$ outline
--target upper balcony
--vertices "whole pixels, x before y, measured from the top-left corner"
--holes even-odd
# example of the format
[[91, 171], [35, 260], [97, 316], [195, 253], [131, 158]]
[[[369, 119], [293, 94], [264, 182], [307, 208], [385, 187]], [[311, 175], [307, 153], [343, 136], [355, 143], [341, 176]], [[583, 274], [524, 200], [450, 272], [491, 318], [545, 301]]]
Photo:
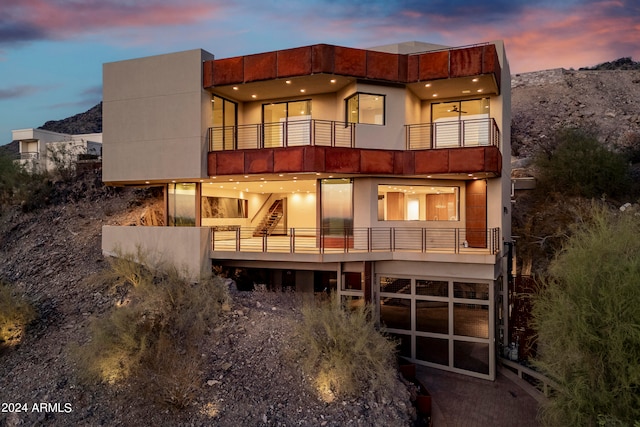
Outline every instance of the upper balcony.
[[428, 123], [405, 126], [406, 150], [371, 149], [358, 147], [356, 141], [358, 124], [319, 120], [299, 120], [288, 122], [257, 124], [209, 128], [208, 172], [210, 176], [283, 173], [320, 173], [414, 175], [479, 175], [486, 178], [500, 176], [502, 160], [499, 148], [500, 132], [493, 118], [451, 122]]

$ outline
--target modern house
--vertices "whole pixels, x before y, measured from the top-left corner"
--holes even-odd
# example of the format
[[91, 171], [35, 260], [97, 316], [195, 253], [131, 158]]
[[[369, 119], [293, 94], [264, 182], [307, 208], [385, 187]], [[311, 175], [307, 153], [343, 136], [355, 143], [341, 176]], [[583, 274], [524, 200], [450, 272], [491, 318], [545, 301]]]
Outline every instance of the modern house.
[[352, 304], [370, 301], [381, 324], [401, 340], [401, 353], [414, 362], [488, 379], [495, 378], [495, 360], [504, 343], [508, 255], [510, 244], [510, 72], [502, 41], [452, 48], [414, 41], [364, 50], [323, 44], [221, 59], [201, 49], [104, 64], [103, 72], [103, 180], [109, 185], [162, 186], [165, 196], [165, 227], [103, 227], [103, 253], [131, 252], [140, 248], [183, 267], [194, 275], [213, 269], [240, 273], [257, 283], [300, 291], [332, 290]]
[[40, 129], [27, 129], [12, 130], [13, 141], [19, 141], [19, 156], [16, 161], [25, 166], [28, 170], [39, 171], [51, 171], [59, 167], [73, 167], [78, 161], [88, 157], [100, 157], [102, 150], [102, 133], [80, 134], [75, 135], [61, 133]]

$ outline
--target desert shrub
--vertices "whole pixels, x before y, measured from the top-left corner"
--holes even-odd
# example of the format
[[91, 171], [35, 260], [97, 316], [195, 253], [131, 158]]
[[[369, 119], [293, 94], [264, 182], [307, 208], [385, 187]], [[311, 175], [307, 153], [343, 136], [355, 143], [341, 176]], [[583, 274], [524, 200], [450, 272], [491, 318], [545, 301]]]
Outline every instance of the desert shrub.
[[610, 151], [599, 142], [593, 133], [584, 130], [568, 128], [557, 131], [555, 135], [555, 147], [552, 152], [538, 155], [535, 161], [535, 165], [538, 170], [538, 192], [559, 192], [565, 195], [592, 198], [600, 198], [604, 195], [610, 197], [624, 196], [630, 187], [629, 165], [623, 155]]
[[302, 307], [303, 318], [296, 330], [299, 352], [295, 355], [301, 363], [306, 374], [311, 376], [320, 398], [328, 402], [337, 398], [358, 395], [367, 390], [379, 390], [392, 389], [396, 378], [396, 371], [393, 367], [396, 363], [396, 344], [377, 330], [369, 306], [364, 304], [351, 309], [341, 304], [336, 296], [327, 301], [308, 302]]
[[538, 366], [560, 386], [557, 392], [543, 411], [544, 421], [549, 425], [593, 426], [597, 425], [631, 425], [640, 419], [640, 283], [638, 279], [640, 275], [640, 217], [628, 212], [611, 212], [595, 207], [592, 219], [577, 230], [568, 240], [563, 250], [550, 267], [550, 277], [543, 281], [542, 291], [534, 298], [534, 326], [538, 335]]
[[127, 381], [146, 398], [173, 407], [181, 408], [190, 404], [202, 382], [201, 375], [202, 352], [200, 346], [209, 327], [216, 322], [228, 297], [226, 288], [218, 277], [204, 277], [197, 283], [189, 282], [178, 269], [166, 266], [161, 270], [132, 264], [138, 264], [134, 256], [112, 261], [113, 277], [125, 277], [129, 287], [127, 298], [117, 304], [107, 317], [94, 320], [91, 325], [91, 341], [85, 345], [73, 349], [80, 366], [80, 377], [87, 381], [97, 381], [110, 384]]
[[26, 328], [36, 317], [36, 312], [32, 305], [24, 298], [20, 296], [7, 284], [0, 282], [0, 347], [10, 347], [15, 345], [21, 341]]

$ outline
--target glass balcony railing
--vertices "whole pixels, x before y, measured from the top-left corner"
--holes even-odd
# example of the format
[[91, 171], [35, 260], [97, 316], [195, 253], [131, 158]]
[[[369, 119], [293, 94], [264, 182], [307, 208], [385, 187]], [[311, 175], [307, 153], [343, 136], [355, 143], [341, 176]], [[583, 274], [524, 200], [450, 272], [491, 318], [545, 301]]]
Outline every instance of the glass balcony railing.
[[499, 147], [500, 141], [500, 132], [494, 118], [482, 118], [480, 119], [447, 121], [410, 125], [406, 125], [406, 142], [408, 150], [418, 150], [448, 148], [455, 148], [485, 146], [495, 146]]
[[268, 148], [280, 148], [311, 145], [337, 147], [355, 147], [355, 125], [350, 123], [311, 119], [270, 123], [252, 124], [223, 127], [209, 127], [209, 151], [215, 151]]

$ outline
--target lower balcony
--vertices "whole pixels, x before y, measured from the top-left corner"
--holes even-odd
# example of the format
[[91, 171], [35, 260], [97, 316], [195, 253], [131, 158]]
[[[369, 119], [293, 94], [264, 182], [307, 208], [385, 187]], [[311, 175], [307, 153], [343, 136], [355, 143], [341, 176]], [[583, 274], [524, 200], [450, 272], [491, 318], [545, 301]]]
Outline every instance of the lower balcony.
[[257, 237], [253, 228], [228, 226], [226, 227], [212, 227], [211, 232], [211, 247], [212, 255], [222, 252], [308, 254], [395, 253], [422, 253], [494, 255], [500, 252], [500, 232], [499, 228], [483, 229], [443, 228], [356, 228], [343, 230], [318, 228], [289, 228], [286, 234], [277, 235], [264, 233]]

